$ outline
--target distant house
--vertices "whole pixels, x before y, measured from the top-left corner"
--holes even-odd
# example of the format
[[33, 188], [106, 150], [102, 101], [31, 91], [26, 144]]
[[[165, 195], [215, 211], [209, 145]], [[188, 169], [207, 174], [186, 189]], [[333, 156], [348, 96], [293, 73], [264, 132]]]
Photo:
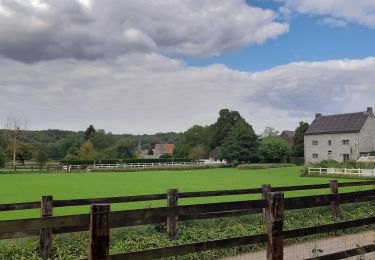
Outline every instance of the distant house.
[[371, 151], [375, 150], [375, 120], [372, 108], [370, 107], [364, 112], [342, 114], [323, 116], [319, 113], [316, 114], [315, 119], [307, 130], [304, 137], [305, 157], [305, 163], [313, 163], [328, 159], [332, 159], [340, 162], [350, 160], [356, 160], [361, 156], [367, 156]]
[[157, 159], [158, 158], [162, 155], [172, 155], [173, 153], [174, 148], [174, 144], [156, 144], [155, 147], [155, 149], [153, 149], [154, 155]]
[[295, 131], [285, 130], [280, 134], [280, 137], [286, 141], [287, 141], [287, 143], [291, 146], [293, 146], [294, 141], [293, 140], [293, 139], [295, 135]]

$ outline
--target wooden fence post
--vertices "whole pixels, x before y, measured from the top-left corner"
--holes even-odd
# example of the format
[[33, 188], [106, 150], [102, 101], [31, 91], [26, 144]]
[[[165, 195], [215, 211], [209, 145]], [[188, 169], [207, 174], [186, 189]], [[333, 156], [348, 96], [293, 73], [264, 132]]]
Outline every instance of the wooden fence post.
[[[269, 184], [264, 184], [261, 186], [262, 194], [262, 200], [266, 200], [267, 199], [267, 195], [270, 191], [271, 193], [271, 185]], [[267, 218], [266, 212], [266, 208], [263, 208], [262, 211], [262, 219], [264, 224], [267, 224], [267, 221], [266, 216]]]
[[[42, 229], [41, 231], [40, 229], [39, 242], [39, 253], [41, 258], [43, 259], [47, 259], [52, 257], [52, 230], [50, 229]], [[41, 218], [47, 218], [53, 216], [53, 196], [42, 196], [41, 203]]]
[[[167, 230], [169, 238], [169, 239], [174, 240], [176, 240], [178, 237], [177, 230], [177, 226], [178, 216], [168, 216], [167, 219]], [[170, 206], [177, 206], [178, 204], [178, 190], [176, 189], [169, 189], [167, 192], [167, 205]]]
[[110, 204], [92, 204], [90, 212], [89, 237], [88, 260], [104, 260], [109, 259], [109, 250], [110, 228], [109, 222], [110, 214]]
[[272, 192], [268, 193], [267, 200], [267, 221], [268, 219], [267, 228], [267, 260], [283, 260], [283, 228], [284, 206], [284, 194], [280, 192]]
[[329, 184], [331, 193], [333, 197], [330, 208], [331, 208], [331, 212], [334, 217], [341, 218], [341, 212], [339, 206], [339, 199], [338, 184], [337, 180], [330, 180]]

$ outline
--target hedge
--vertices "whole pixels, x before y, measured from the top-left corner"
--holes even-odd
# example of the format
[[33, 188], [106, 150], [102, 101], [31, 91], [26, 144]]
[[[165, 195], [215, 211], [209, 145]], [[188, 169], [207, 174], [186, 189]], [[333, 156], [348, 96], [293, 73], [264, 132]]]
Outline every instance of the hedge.
[[121, 161], [124, 163], [152, 163], [173, 162], [191, 162], [192, 160], [193, 159], [185, 158], [164, 158], [146, 159], [136, 159], [132, 158], [134, 159], [125, 159]]
[[150, 171], [166, 171], [171, 170], [169, 171], [190, 170], [208, 169], [217, 168], [221, 168], [225, 166], [221, 164], [192, 164], [190, 165], [185, 165], [157, 166], [141, 168], [108, 168], [92, 169], [91, 172], [129, 172]]
[[260, 164], [241, 164], [237, 166], [237, 169], [244, 170], [251, 170], [262, 169], [275, 168], [279, 168], [296, 166], [295, 164], [285, 163], [264, 163]]

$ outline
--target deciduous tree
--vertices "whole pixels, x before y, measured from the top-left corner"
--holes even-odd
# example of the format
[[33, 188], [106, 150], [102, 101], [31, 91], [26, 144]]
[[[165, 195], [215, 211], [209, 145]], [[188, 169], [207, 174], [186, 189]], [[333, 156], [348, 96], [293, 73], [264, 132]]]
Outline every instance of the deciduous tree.
[[91, 141], [87, 140], [81, 146], [78, 152], [79, 158], [82, 160], [94, 160], [94, 162], [97, 158], [98, 154], [93, 145]]
[[281, 138], [279, 137], [271, 137], [262, 140], [259, 147], [259, 154], [268, 162], [281, 162], [285, 160], [286, 160], [287, 156], [289, 156], [291, 151], [289, 146], [287, 142]]
[[234, 126], [231, 130], [229, 134], [225, 139], [220, 149], [223, 158], [230, 161], [245, 162], [249, 162], [253, 160], [257, 157], [258, 137], [255, 133], [251, 125], [243, 120], [239, 120]]
[[16, 163], [17, 150], [19, 146], [19, 139], [21, 135], [23, 130], [26, 129], [27, 125], [27, 120], [24, 118], [20, 116], [13, 114], [15, 115], [11, 115], [7, 118], [6, 127], [7, 131], [8, 129], [8, 140], [10, 148], [12, 152], [12, 161], [14, 167]]

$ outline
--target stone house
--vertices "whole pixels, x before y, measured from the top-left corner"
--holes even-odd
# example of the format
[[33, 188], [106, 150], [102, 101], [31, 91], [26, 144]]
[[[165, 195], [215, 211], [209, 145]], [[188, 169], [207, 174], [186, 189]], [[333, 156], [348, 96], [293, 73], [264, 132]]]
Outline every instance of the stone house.
[[305, 161], [306, 164], [319, 162], [323, 160], [331, 159], [341, 162], [349, 160], [356, 160], [361, 156], [366, 156], [370, 152], [375, 150], [375, 120], [372, 107], [370, 107], [364, 112], [332, 115], [324, 116], [317, 112], [315, 119], [306, 132], [304, 137]]

